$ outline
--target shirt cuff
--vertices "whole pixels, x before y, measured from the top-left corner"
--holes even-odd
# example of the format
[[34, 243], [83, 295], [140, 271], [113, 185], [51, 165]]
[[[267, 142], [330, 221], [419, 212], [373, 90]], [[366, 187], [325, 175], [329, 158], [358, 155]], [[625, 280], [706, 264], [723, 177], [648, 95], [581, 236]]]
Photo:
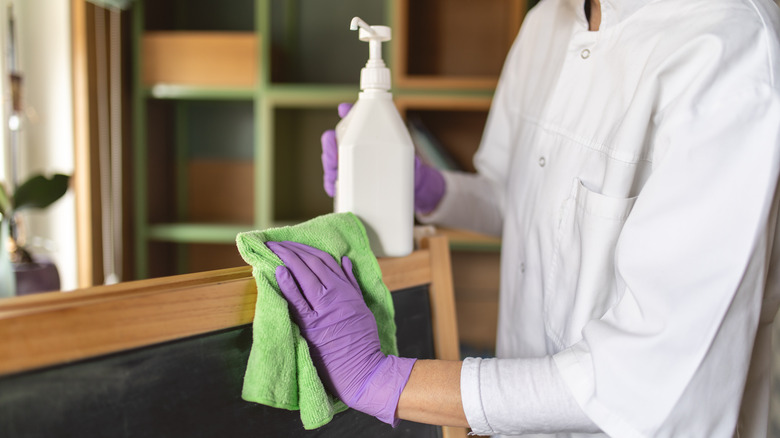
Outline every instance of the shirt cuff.
[[591, 433], [600, 431], [598, 427], [586, 416], [574, 399], [553, 361], [552, 357], [522, 359], [491, 359], [469, 358], [465, 359], [461, 370], [461, 393], [464, 411], [473, 433], [481, 435], [500, 434], [512, 435], [534, 433], [579, 432]]
[[461, 395], [464, 411], [473, 434], [482, 435], [492, 435], [493, 433], [489, 426], [485, 415], [481, 398], [479, 373], [480, 369], [481, 358], [466, 358], [463, 362], [461, 370]]

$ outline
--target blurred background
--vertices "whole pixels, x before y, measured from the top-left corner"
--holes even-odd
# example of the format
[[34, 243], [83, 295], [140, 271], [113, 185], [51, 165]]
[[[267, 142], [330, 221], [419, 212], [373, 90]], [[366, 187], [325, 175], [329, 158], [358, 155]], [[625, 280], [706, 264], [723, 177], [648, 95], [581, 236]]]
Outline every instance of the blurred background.
[[[62, 289], [242, 265], [233, 241], [237, 232], [299, 222], [332, 210], [332, 201], [321, 188], [320, 134], [338, 123], [337, 104], [356, 100], [360, 70], [368, 57], [368, 47], [348, 28], [352, 16], [393, 27], [394, 37], [382, 50], [393, 73], [393, 91], [399, 109], [413, 127], [416, 140], [439, 165], [473, 171], [471, 158], [477, 147], [500, 69], [529, 4], [525, 0], [455, 1], [431, 0], [423, 2], [376, 0], [189, 0], [94, 0], [88, 1], [4, 0], [1, 14], [5, 77], [20, 78], [21, 109], [10, 110], [10, 81], [3, 80], [4, 120], [14, 117], [21, 121], [12, 129], [5, 122], [1, 180], [8, 181], [14, 171], [23, 177], [35, 173], [72, 175], [68, 194], [48, 208], [19, 214], [27, 247], [35, 256], [51, 259], [58, 268]], [[497, 242], [468, 235], [455, 244], [455, 249], [496, 255]]]

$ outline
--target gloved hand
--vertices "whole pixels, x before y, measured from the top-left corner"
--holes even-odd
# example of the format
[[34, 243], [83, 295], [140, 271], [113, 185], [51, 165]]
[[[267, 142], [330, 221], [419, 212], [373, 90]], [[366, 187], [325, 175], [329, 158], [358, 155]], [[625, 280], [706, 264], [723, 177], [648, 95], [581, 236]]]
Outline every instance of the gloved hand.
[[[331, 129], [324, 132], [321, 137], [323, 174], [324, 189], [330, 197], [335, 197], [335, 182], [338, 176], [338, 147], [335, 130]], [[352, 107], [352, 103], [341, 103], [338, 107], [338, 113], [341, 118], [345, 117]]]
[[311, 354], [320, 376], [328, 389], [350, 407], [373, 416], [395, 427], [399, 422], [395, 414], [400, 395], [409, 378], [415, 360], [384, 355], [381, 351], [375, 318], [366, 305], [358, 284], [352, 272], [352, 264], [348, 257], [343, 257], [341, 267], [329, 253], [295, 242], [266, 242], [267, 247], [278, 255], [286, 266], [279, 266], [276, 271], [276, 279], [283, 294], [291, 306], [291, 312], [310, 348]]
[[[422, 162], [419, 157], [415, 156], [414, 186], [415, 204], [415, 211], [422, 214], [427, 214], [434, 210], [445, 193], [446, 188], [443, 176], [437, 169]], [[338, 147], [335, 130], [326, 130], [321, 137], [324, 190], [332, 198], [335, 194], [335, 183], [338, 173]], [[353, 104], [343, 103], [338, 106], [339, 117], [345, 117], [351, 108]]]
[[419, 157], [415, 155], [414, 188], [415, 196], [414, 205], [416, 213], [427, 214], [434, 210], [444, 195], [446, 189], [445, 180], [441, 173], [435, 168], [422, 162]]

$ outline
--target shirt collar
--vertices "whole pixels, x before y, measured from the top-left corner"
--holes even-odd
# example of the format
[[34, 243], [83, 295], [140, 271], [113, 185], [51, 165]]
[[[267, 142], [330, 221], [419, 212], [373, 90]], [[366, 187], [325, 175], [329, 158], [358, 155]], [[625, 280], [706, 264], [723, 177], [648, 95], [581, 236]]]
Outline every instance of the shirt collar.
[[[614, 26], [626, 19], [639, 9], [654, 0], [601, 0], [601, 22], [600, 29], [608, 27]], [[569, 0], [569, 2], [575, 9], [576, 14], [583, 22], [587, 23], [584, 12], [584, 2], [587, 0]]]

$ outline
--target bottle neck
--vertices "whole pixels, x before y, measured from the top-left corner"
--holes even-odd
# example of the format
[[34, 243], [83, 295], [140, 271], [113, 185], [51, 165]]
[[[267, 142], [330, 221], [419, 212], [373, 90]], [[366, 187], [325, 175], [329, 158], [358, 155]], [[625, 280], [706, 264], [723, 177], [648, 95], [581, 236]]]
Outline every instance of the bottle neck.
[[391, 76], [390, 71], [387, 67], [377, 68], [371, 68], [368, 67], [361, 69], [360, 82], [361, 90], [374, 89], [389, 90], [391, 87]]

